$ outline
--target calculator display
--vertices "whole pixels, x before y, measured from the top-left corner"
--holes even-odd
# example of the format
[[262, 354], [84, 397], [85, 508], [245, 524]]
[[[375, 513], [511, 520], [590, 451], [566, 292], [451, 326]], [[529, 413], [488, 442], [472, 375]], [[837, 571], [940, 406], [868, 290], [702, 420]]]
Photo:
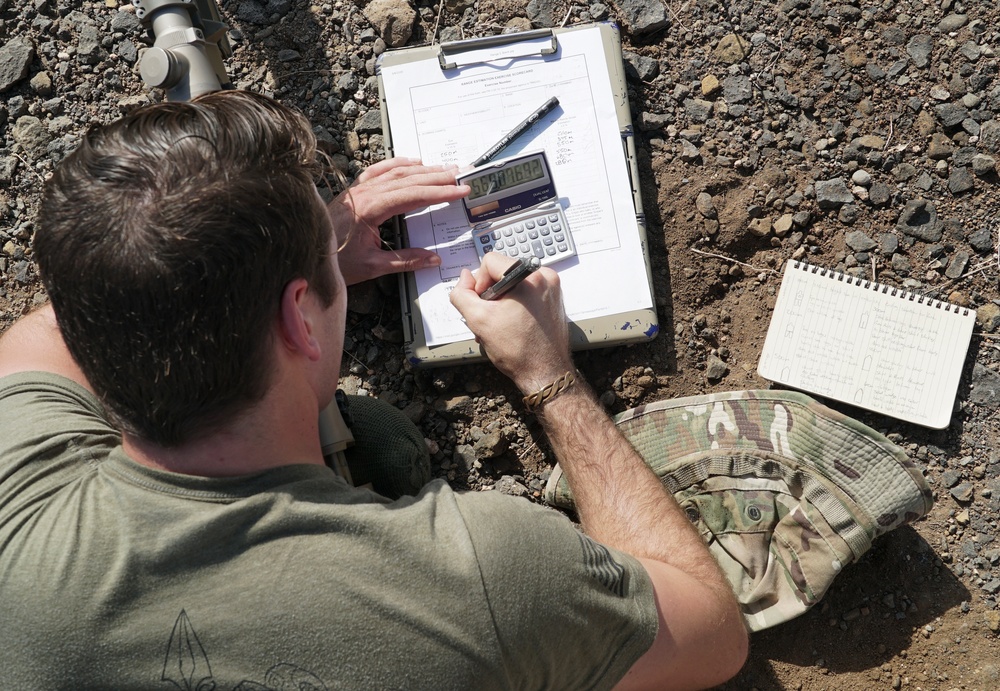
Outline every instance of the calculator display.
[[502, 191], [521, 184], [543, 178], [545, 174], [541, 161], [536, 157], [509, 167], [502, 168], [465, 181], [471, 187], [470, 200], [478, 199], [497, 192]]

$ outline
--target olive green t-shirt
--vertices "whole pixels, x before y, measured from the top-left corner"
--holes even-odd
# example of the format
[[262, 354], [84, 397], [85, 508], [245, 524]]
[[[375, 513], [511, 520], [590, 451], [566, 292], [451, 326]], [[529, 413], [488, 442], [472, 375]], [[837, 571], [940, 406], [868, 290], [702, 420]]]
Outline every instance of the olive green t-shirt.
[[348, 486], [328, 468], [300, 463], [238, 478], [206, 478], [155, 471], [130, 461], [93, 395], [62, 377], [26, 372], [0, 380], [0, 689], [235, 689], [582, 689], [611, 687], [651, 645], [658, 626], [650, 579], [635, 559], [585, 538], [558, 512], [494, 492], [457, 493], [438, 480], [427, 485], [417, 496], [394, 501]]

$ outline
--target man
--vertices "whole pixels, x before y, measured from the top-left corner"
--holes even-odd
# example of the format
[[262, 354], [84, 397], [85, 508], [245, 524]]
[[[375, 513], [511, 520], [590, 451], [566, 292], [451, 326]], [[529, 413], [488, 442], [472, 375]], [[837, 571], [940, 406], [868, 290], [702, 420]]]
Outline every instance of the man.
[[557, 274], [543, 268], [500, 301], [482, 301], [478, 295], [501, 275], [509, 260], [491, 255], [476, 276], [464, 272], [451, 298], [496, 365], [536, 401], [538, 414], [574, 491], [585, 538], [559, 513], [495, 493], [458, 494], [438, 480], [396, 501], [348, 485], [323, 464], [316, 418], [333, 396], [340, 368], [348, 282], [438, 262], [429, 251], [383, 252], [372, 229], [395, 213], [464, 196], [453, 171], [399, 159], [374, 165], [326, 209], [315, 191], [315, 142], [304, 119], [260, 95], [223, 91], [189, 103], [157, 104], [90, 134], [47, 183], [35, 241], [35, 255], [52, 303], [17, 322], [0, 340], [0, 616], [4, 624], [0, 677], [3, 688], [612, 688], [697, 688], [721, 682], [739, 670], [746, 653], [746, 632], [729, 585], [677, 505], [612, 424], [573, 369]]

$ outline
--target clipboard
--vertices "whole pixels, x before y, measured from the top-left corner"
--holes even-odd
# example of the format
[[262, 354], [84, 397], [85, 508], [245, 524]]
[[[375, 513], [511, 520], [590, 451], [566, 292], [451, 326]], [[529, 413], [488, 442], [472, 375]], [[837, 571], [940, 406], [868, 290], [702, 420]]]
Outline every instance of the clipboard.
[[[574, 37], [577, 41], [586, 40], [594, 44], [594, 54], [602, 56], [610, 84], [608, 102], [599, 104], [613, 113], [614, 139], [621, 142], [621, 165], [607, 171], [608, 176], [621, 176], [620, 184], [630, 198], [627, 218], [617, 214], [614, 232], [632, 247], [632, 269], [624, 283], [631, 286], [629, 294], [637, 306], [594, 316], [570, 317], [570, 338], [573, 351], [646, 342], [657, 336], [659, 326], [652, 286], [645, 218], [643, 214], [633, 130], [627, 95], [619, 29], [614, 23], [596, 23], [563, 28], [546, 29], [389, 51], [381, 55], [377, 64], [377, 72], [386, 157], [398, 155], [394, 127], [398, 129], [400, 108], [396, 108], [397, 122], [393, 122], [392, 92], [384, 78], [395, 68], [404, 69], [439, 70], [441, 83], [459, 83], [460, 75], [478, 70], [488, 70], [487, 78], [502, 80], [503, 74], [516, 74], [518, 65], [529, 64], [544, 74], [545, 66], [561, 59], [561, 41], [575, 32], [591, 32]], [[422, 310], [428, 309], [422, 302], [415, 273], [406, 273], [399, 276], [405, 352], [408, 360], [413, 366], [436, 366], [478, 361], [486, 358], [480, 347], [471, 337], [451, 342], [430, 344]], [[405, 219], [397, 218], [394, 226], [398, 246], [410, 246], [411, 239]], [[592, 146], [591, 142], [576, 142], [576, 146]], [[572, 211], [573, 196], [570, 190], [568, 202]], [[567, 193], [564, 184], [557, 181], [562, 193]], [[604, 131], [607, 141], [612, 136]], [[401, 155], [414, 155], [402, 150]]]

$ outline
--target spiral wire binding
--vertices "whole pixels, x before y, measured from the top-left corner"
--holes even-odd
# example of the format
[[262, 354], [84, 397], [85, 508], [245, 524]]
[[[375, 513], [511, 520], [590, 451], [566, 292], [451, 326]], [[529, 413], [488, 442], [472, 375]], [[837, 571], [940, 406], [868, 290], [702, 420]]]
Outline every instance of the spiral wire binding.
[[836, 271], [797, 260], [792, 260], [793, 268], [833, 279], [868, 290], [880, 291], [890, 296], [940, 309], [964, 316], [968, 316], [969, 310], [945, 301], [935, 300], [926, 296], [887, 285], [853, 276]]

